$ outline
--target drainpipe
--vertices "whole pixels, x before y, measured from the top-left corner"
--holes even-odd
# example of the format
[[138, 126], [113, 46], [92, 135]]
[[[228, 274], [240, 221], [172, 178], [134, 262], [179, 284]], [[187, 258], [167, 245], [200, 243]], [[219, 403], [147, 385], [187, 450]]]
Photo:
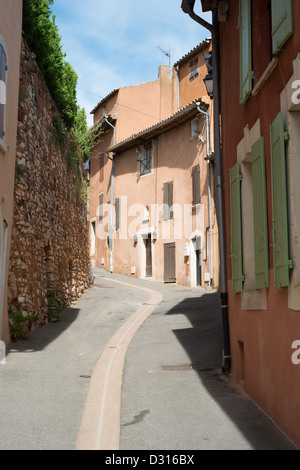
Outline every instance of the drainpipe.
[[200, 108], [200, 103], [196, 102], [198, 112], [204, 114], [206, 118], [206, 130], [207, 138], [206, 136], [207, 148], [207, 164], [208, 186], [208, 194], [209, 216], [209, 283], [209, 287], [211, 286], [212, 272], [212, 228], [211, 205], [211, 192], [210, 169], [211, 148], [210, 137], [210, 117], [208, 113], [204, 111]]
[[218, 1], [215, 9], [212, 13], [213, 19], [213, 24], [209, 23], [193, 12], [195, 0], [183, 0], [181, 7], [184, 12], [188, 14], [195, 21], [212, 33], [212, 60], [213, 70], [214, 92], [214, 146], [215, 156], [214, 160], [215, 164], [216, 198], [216, 206], [218, 219], [219, 239], [220, 275], [220, 284], [219, 288], [220, 292], [223, 326], [224, 347], [223, 356], [223, 362], [222, 369], [224, 373], [230, 372], [231, 366], [230, 338], [228, 314], [228, 298], [226, 268], [226, 255], [225, 232], [223, 201], [222, 188], [223, 184], [222, 179], [221, 154], [220, 140], [220, 70], [219, 45], [218, 10]]
[[177, 76], [177, 109], [179, 112], [180, 108], [180, 93], [179, 82], [180, 84], [179, 79], [179, 67], [175, 65], [174, 64], [174, 68], [176, 72]]
[[[107, 156], [112, 162], [111, 177], [111, 187], [110, 208], [109, 229], [109, 242], [110, 260], [110, 264], [109, 269], [112, 274], [113, 272], [113, 206], [114, 190], [115, 168], [115, 163], [114, 154], [112, 154], [112, 158], [108, 156], [108, 153]], [[116, 141], [116, 129], [108, 120], [108, 116], [103, 117], [107, 123], [108, 124], [113, 128], [113, 145], [115, 145]]]

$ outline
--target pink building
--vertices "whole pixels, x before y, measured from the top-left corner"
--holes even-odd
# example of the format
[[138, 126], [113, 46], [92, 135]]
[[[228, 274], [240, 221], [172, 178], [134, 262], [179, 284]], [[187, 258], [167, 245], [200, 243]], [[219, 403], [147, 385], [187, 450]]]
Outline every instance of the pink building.
[[210, 52], [211, 40], [206, 40], [187, 54], [175, 64], [173, 77], [168, 67], [161, 66], [158, 81], [114, 91], [98, 104], [92, 112], [103, 133], [94, 148], [91, 164], [91, 203], [90, 214], [91, 236], [91, 253], [93, 264], [109, 270], [135, 276], [144, 277], [163, 282], [175, 282], [185, 285], [218, 286], [218, 233], [213, 200], [213, 177], [210, 159], [212, 152], [211, 145], [211, 101], [207, 95], [203, 80], [207, 74], [205, 56]]

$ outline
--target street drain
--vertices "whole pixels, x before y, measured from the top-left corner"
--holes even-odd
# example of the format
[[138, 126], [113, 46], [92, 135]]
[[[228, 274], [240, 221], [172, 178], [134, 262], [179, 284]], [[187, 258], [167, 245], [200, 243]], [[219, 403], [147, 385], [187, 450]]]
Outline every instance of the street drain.
[[80, 375], [80, 378], [84, 378], [88, 379], [92, 377], [89, 375]]
[[192, 370], [193, 368], [193, 366], [188, 364], [186, 365], [176, 365], [162, 366], [162, 370], [165, 371], [185, 371]]

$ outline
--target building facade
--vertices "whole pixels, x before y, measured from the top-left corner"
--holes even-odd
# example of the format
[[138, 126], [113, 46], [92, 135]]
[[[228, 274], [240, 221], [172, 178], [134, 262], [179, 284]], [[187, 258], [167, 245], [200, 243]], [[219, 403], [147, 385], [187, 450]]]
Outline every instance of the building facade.
[[[177, 283], [183, 285], [209, 287], [218, 283], [218, 236], [213, 197], [213, 176], [209, 161], [205, 160], [209, 146], [204, 138], [206, 134], [206, 114], [209, 106], [200, 100], [186, 106], [169, 118], [108, 149], [114, 156], [115, 164], [115, 190], [113, 220], [113, 271], [166, 283]], [[109, 231], [109, 206], [98, 226], [100, 236], [104, 238]]]
[[[114, 91], [94, 108], [95, 128], [99, 125], [100, 133], [93, 150], [91, 162], [91, 200], [90, 221], [91, 253], [93, 264], [115, 272], [154, 279], [163, 282], [177, 282], [184, 285], [216, 286], [218, 282], [217, 226], [215, 218], [212, 163], [207, 157], [212, 155], [211, 142], [212, 124], [211, 120], [212, 102], [207, 95], [203, 80], [207, 74], [206, 57], [211, 52], [211, 40], [207, 39], [175, 63], [172, 76], [169, 67], [160, 66], [158, 81]], [[139, 210], [142, 226], [133, 228], [134, 217], [129, 213], [135, 209]], [[174, 206], [167, 216], [162, 209], [163, 205]], [[184, 235], [183, 220], [192, 227]], [[183, 128], [175, 123], [184, 121]], [[145, 103], [145, 89], [148, 97]], [[170, 266], [168, 275], [166, 265]], [[198, 110], [196, 102], [199, 96]], [[188, 151], [184, 151], [184, 142]]]
[[7, 342], [9, 338], [7, 311], [7, 287], [13, 213], [15, 165], [16, 150], [17, 125], [19, 90], [19, 73], [22, 31], [22, 0], [16, 0], [12, 2], [1, 0], [0, 5], [1, 14], [0, 19], [0, 340]]
[[300, 364], [300, 295], [300, 259], [299, 242], [300, 202], [299, 188], [300, 82], [300, 30], [299, 26], [300, 6], [298, 1], [281, 1], [277, 0], [254, 2], [247, 0], [221, 2], [202, 0], [203, 11], [213, 9], [213, 32], [220, 47], [219, 53], [220, 93], [223, 188], [229, 324], [231, 356], [231, 374], [245, 391], [299, 447], [300, 443], [300, 415], [298, 401], [300, 390], [299, 368]]

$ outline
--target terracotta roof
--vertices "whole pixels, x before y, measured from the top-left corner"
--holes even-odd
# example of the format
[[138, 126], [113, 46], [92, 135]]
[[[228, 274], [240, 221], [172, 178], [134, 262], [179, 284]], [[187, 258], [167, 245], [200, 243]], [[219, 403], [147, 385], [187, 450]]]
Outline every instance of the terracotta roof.
[[192, 56], [197, 53], [206, 46], [209, 45], [212, 39], [213, 38], [206, 38], [206, 39], [196, 46], [175, 63], [174, 62], [174, 66], [176, 66], [183, 62], [187, 60]]
[[141, 141], [152, 138], [159, 133], [164, 132], [171, 129], [176, 126], [180, 122], [184, 122], [188, 119], [195, 116], [197, 113], [197, 104], [195, 103], [200, 103], [200, 108], [206, 112], [209, 106], [200, 98], [195, 100], [168, 118], [139, 132], [120, 142], [113, 146], [112, 146], [105, 150], [108, 152], [114, 152], [123, 151], [134, 146]]
[[119, 91], [119, 88], [117, 88], [112, 91], [98, 103], [95, 107], [90, 113], [90, 114], [94, 114], [100, 106], [101, 106], [107, 101], [115, 94]]

